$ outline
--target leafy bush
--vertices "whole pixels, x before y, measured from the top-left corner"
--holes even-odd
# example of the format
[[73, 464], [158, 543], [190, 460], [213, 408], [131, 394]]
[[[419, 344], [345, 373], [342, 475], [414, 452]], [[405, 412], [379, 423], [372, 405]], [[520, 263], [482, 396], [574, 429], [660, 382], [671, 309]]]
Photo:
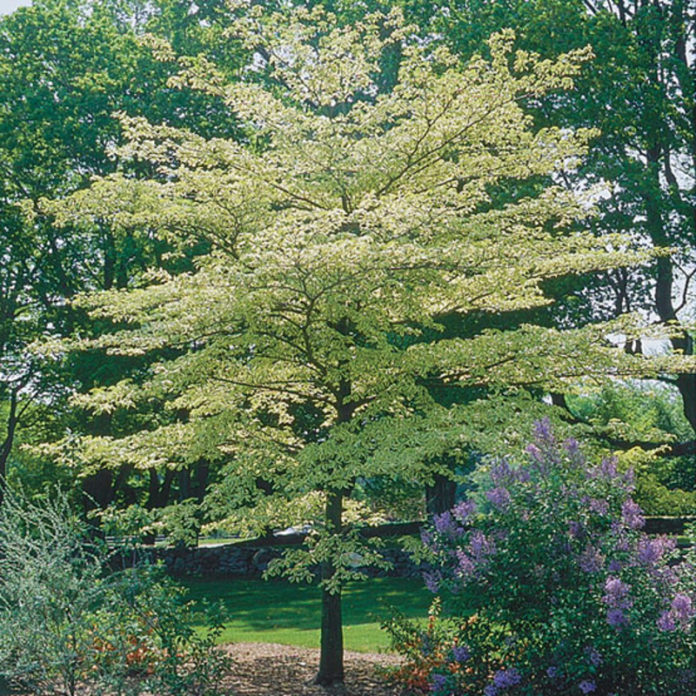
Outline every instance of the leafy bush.
[[59, 494], [36, 503], [10, 493], [0, 511], [0, 676], [6, 687], [34, 693], [63, 693], [72, 696], [82, 693], [133, 695], [142, 693], [203, 695], [216, 693], [218, 680], [229, 667], [224, 654], [214, 646], [221, 627], [217, 626], [201, 637], [193, 631], [190, 608], [183, 601], [182, 593], [159, 569], [145, 565], [115, 573], [109, 572], [106, 551], [90, 539], [87, 526], [71, 511], [66, 499]]
[[93, 634], [94, 659], [91, 668], [98, 682], [117, 694], [149, 692], [156, 694], [202, 696], [218, 693], [220, 681], [230, 669], [229, 657], [215, 646], [223, 627], [216, 618], [223, 615], [216, 606], [211, 606], [205, 621], [210, 628], [203, 634], [196, 633], [193, 628], [194, 617], [191, 604], [184, 601], [184, 590], [163, 574], [161, 568], [144, 565], [112, 576], [103, 608], [96, 613]]
[[595, 466], [588, 464], [575, 441], [558, 444], [545, 421], [536, 428], [536, 441], [527, 448], [527, 463], [518, 467], [503, 459], [495, 464], [472, 497], [434, 519], [434, 525], [423, 536], [435, 569], [427, 576], [428, 585], [442, 596], [449, 615], [462, 618], [438, 650], [444, 659], [429, 674], [429, 688], [434, 695], [481, 694], [488, 696], [546, 694], [602, 694], [661, 695], [693, 693], [696, 688], [696, 634], [694, 627], [696, 584], [694, 551], [680, 558], [671, 539], [649, 537], [640, 531], [644, 521], [641, 510], [632, 498], [633, 482], [632, 472], [620, 473], [612, 459]]
[[427, 622], [424, 626], [418, 621], [406, 618], [403, 614], [396, 612], [381, 625], [390, 634], [393, 649], [406, 659], [396, 670], [386, 672], [388, 680], [400, 686], [408, 693], [424, 693], [429, 691], [431, 674], [445, 665], [447, 652], [456, 642], [456, 624], [442, 619], [441, 614], [441, 602], [436, 597], [430, 609]]

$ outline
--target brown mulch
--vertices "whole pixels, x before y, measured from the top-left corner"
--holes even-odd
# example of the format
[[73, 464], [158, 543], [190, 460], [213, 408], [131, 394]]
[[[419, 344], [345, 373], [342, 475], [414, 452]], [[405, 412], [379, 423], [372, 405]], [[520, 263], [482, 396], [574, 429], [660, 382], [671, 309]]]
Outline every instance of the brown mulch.
[[329, 696], [398, 696], [399, 690], [385, 686], [383, 677], [376, 671], [381, 666], [385, 667], [399, 665], [400, 658], [394, 655], [346, 652], [344, 657], [345, 669], [345, 686], [328, 689], [310, 684], [318, 669], [319, 650], [276, 644], [235, 643], [225, 647], [233, 661], [232, 673], [227, 685], [234, 696]]

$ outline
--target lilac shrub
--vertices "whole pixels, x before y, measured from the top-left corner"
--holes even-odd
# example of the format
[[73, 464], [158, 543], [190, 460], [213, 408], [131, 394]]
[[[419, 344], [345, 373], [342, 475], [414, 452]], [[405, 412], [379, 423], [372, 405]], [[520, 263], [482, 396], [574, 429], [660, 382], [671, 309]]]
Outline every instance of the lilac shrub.
[[454, 639], [457, 646], [431, 675], [431, 692], [437, 696], [476, 694], [491, 696], [544, 694], [657, 695], [696, 693], [696, 602], [696, 565], [692, 552], [680, 556], [672, 539], [645, 535], [642, 511], [631, 497], [634, 487], [632, 472], [620, 472], [612, 458], [595, 465], [588, 463], [576, 441], [557, 442], [547, 420], [536, 425], [534, 442], [527, 447], [525, 461], [517, 465], [504, 458], [493, 465], [486, 480], [471, 497], [435, 519], [432, 528], [424, 532], [423, 541], [431, 553], [434, 570], [426, 576], [427, 585], [442, 597], [451, 617], [470, 617]]

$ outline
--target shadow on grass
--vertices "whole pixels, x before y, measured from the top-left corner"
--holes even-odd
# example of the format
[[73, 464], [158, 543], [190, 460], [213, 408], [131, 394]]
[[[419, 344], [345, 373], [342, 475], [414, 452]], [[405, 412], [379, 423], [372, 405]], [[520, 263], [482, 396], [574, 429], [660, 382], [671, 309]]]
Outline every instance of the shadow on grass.
[[[288, 629], [295, 631], [307, 631], [319, 629], [321, 621], [320, 590], [316, 585], [293, 584], [280, 580], [225, 579], [221, 580], [190, 580], [183, 583], [188, 591], [190, 599], [197, 603], [207, 600], [221, 603], [223, 614], [220, 618], [225, 623], [232, 622], [242, 630], [261, 632]], [[375, 578], [349, 584], [343, 592], [343, 609], [344, 627], [379, 622], [390, 615], [394, 607], [409, 618], [424, 617], [433, 598], [420, 580], [396, 578]]]

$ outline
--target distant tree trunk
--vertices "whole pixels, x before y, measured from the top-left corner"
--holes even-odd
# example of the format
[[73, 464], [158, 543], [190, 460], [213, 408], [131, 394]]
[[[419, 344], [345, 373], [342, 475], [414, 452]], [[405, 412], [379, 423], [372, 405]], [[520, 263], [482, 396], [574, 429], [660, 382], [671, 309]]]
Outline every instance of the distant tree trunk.
[[[314, 683], [324, 686], [330, 686], [344, 682], [343, 645], [341, 588], [332, 593], [325, 588], [322, 591], [322, 612], [319, 671], [315, 678]], [[342, 491], [330, 491], [327, 496], [325, 512], [325, 518], [329, 532], [333, 534], [340, 533], [342, 525], [342, 515], [343, 495]], [[336, 569], [333, 563], [328, 561], [322, 563], [321, 572], [322, 581], [328, 581], [334, 576]]]
[[176, 473], [174, 469], [167, 468], [164, 475], [161, 485], [157, 468], [151, 466], [148, 470], [149, 481], [148, 490], [148, 497], [145, 505], [146, 509], [151, 510], [157, 508], [165, 507], [169, 502], [170, 491]]
[[192, 488], [192, 496], [202, 502], [204, 498], [208, 484], [210, 472], [210, 468], [209, 463], [203, 460], [197, 464], [194, 471], [194, 484]]
[[98, 471], [94, 474], [85, 478], [82, 483], [83, 497], [85, 510], [88, 511], [98, 508], [105, 508], [114, 500], [113, 474], [112, 470], [104, 468]]
[[13, 445], [18, 419], [17, 411], [18, 399], [18, 395], [17, 390], [12, 390], [10, 396], [9, 412], [7, 420], [6, 435], [0, 447], [0, 505], [4, 498], [6, 484], [7, 464]]
[[433, 484], [426, 487], [426, 509], [428, 516], [439, 514], [451, 509], [455, 505], [456, 487], [456, 483], [449, 478], [441, 474], [435, 474]]

